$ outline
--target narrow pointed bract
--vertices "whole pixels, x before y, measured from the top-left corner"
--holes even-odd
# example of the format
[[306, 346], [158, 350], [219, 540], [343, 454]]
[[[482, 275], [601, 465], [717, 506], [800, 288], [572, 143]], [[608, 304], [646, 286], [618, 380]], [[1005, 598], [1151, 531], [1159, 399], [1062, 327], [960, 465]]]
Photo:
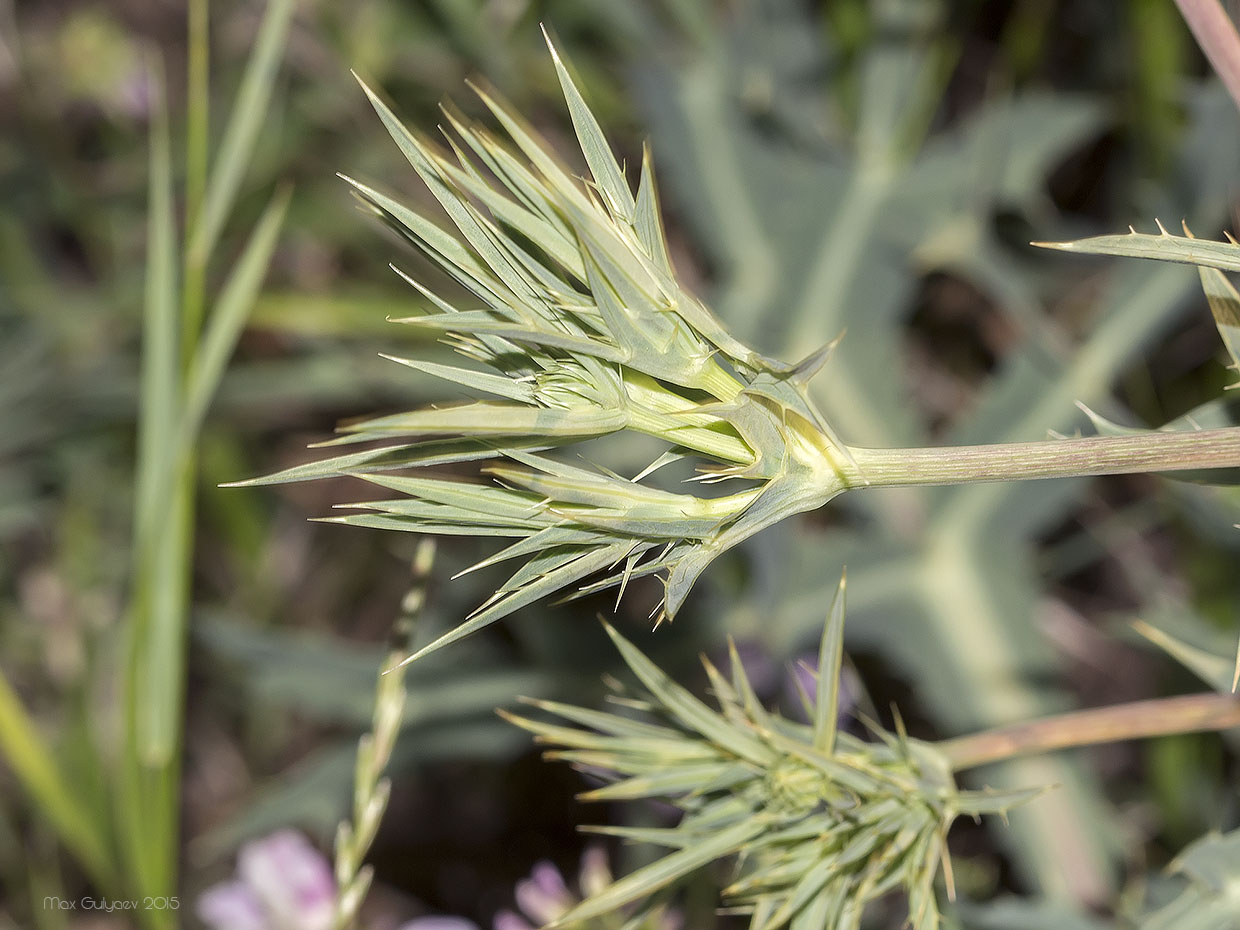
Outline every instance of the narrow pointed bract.
[[[375, 92], [362, 86], [384, 125], [453, 225], [448, 228], [361, 182], [345, 177], [365, 206], [439, 265], [470, 296], [445, 298], [408, 277], [426, 311], [395, 321], [437, 335], [467, 359], [461, 366], [401, 357], [393, 361], [452, 383], [458, 402], [347, 424], [327, 446], [371, 445], [248, 483], [272, 483], [350, 474], [407, 496], [355, 505], [361, 511], [332, 521], [416, 532], [514, 537], [517, 541], [488, 563], [521, 557], [529, 560], [467, 622], [421, 651], [436, 649], [543, 596], [626, 586], [634, 578], [656, 573], [665, 579], [666, 596], [654, 616], [672, 619], [699, 575], [721, 552], [788, 515], [820, 507], [847, 486], [839, 466], [850, 459], [810, 401], [804, 382], [825, 359], [825, 353], [794, 367], [764, 357], [731, 337], [710, 310], [678, 284], [669, 255], [648, 151], [643, 154], [636, 195], [560, 55], [550, 49], [589, 176], [579, 181], [519, 117], [487, 91], [478, 93], [509, 136], [510, 145], [448, 111], [447, 149], [407, 129]], [[564, 446], [628, 430], [663, 440], [666, 449], [636, 478], [626, 479], [600, 466], [568, 465], [551, 454]], [[727, 480], [733, 493], [714, 497], [657, 487], [659, 466], [686, 458], [698, 462], [698, 489]], [[418, 467], [483, 462], [477, 478], [415, 479], [396, 474]], [[460, 388], [480, 397], [459, 403]]]

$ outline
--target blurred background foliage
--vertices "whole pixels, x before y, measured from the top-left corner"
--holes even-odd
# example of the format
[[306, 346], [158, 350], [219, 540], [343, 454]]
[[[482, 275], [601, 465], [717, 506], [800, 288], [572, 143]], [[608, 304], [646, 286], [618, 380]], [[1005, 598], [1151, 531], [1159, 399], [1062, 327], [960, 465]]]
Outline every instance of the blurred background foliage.
[[[847, 333], [817, 385], [819, 403], [845, 439], [865, 446], [1032, 439], [1085, 426], [1078, 400], [1121, 422], [1159, 424], [1217, 395], [1230, 376], [1193, 270], [1036, 254], [1024, 244], [1185, 218], [1202, 237], [1234, 221], [1240, 120], [1207, 73], [1170, 0], [820, 0], [357, 0], [298, 0], [273, 98], [216, 263], [223, 277], [278, 182], [295, 188], [271, 268], [198, 442], [198, 505], [181, 800], [183, 901], [228, 872], [240, 841], [290, 823], [326, 844], [349, 799], [355, 737], [368, 724], [375, 672], [405, 587], [415, 539], [306, 522], [360, 491], [340, 482], [223, 491], [217, 484], [295, 464], [342, 418], [399, 409], [442, 396], [427, 378], [376, 358], [411, 337], [384, 317], [412, 314], [415, 297], [385, 265], [428, 271], [354, 207], [336, 170], [427, 201], [348, 73], [384, 89], [411, 126], [431, 127], [444, 97], [477, 116], [463, 81], [482, 75], [554, 140], [571, 132], [537, 23], [552, 28], [617, 149], [632, 164], [650, 138], [678, 269], [747, 342], [790, 359]], [[163, 56], [175, 165], [185, 141], [186, 8], [173, 0], [0, 1], [0, 667], [81, 802], [106, 806], [91, 747], [108, 757], [107, 714], [121, 662], [117, 636], [133, 580], [131, 542], [146, 236], [150, 53]], [[849, 652], [873, 707], [899, 706], [913, 737], [947, 736], [1055, 710], [1179, 692], [1195, 680], [1129, 630], [1134, 618], [1226, 655], [1240, 601], [1236, 491], [1136, 478], [856, 493], [827, 511], [766, 531], [713, 568], [677, 623], [649, 636], [643, 586], [621, 606], [620, 624], [664, 667], [700, 684], [695, 657], [737, 635], [779, 701], [788, 663], [815, 642], [842, 564], [849, 565]], [[538, 858], [573, 872], [583, 844], [573, 825], [607, 817], [572, 800], [583, 782], [568, 769], [540, 763], [526, 740], [492, 714], [519, 693], [593, 702], [618, 661], [592, 617], [606, 601], [539, 607], [412, 668], [392, 806], [375, 848], [377, 920], [435, 910], [487, 922]], [[1237, 826], [1235, 738], [1189, 735], [986, 770], [977, 784], [1060, 784], [1004, 828], [958, 828], [951, 839], [962, 898], [1007, 903], [963, 912], [977, 926], [1089, 925], [1171, 902], [1180, 888], [1158, 871], [1196, 837]], [[82, 918], [38, 906], [45, 894], [80, 895], [91, 886], [0, 762], [0, 925], [65, 927]], [[264, 6], [255, 0], [211, 2], [212, 119], [234, 95]], [[473, 539], [442, 544], [425, 636], [484, 600], [491, 574], [446, 579], [487, 552]], [[686, 892], [693, 927], [715, 924], [709, 887]]]

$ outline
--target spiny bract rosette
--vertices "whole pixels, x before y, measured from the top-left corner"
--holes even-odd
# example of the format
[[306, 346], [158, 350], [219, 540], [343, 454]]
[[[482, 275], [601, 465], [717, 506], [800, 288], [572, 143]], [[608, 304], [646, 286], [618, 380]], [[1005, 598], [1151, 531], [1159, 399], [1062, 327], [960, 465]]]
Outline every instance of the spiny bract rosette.
[[607, 783], [581, 797], [598, 801], [657, 800], [677, 806], [684, 815], [672, 828], [605, 827], [593, 831], [663, 847], [671, 851], [592, 896], [549, 926], [578, 925], [640, 900], [655, 905], [662, 889], [717, 860], [735, 860], [735, 873], [723, 892], [724, 904], [750, 916], [750, 930], [856, 930], [867, 904], [898, 890], [907, 896], [909, 923], [917, 930], [934, 930], [940, 923], [934, 886], [939, 870], [948, 864], [946, 834], [956, 816], [1000, 815], [1040, 793], [1040, 789], [999, 793], [956, 789], [948, 760], [931, 746], [870, 725], [879, 740], [868, 743], [838, 729], [839, 685], [844, 623], [844, 586], [841, 582], [819, 645], [819, 685], [813, 700], [801, 691], [809, 724], [796, 723], [762, 708], [734, 646], [730, 651], [730, 680], [704, 660], [718, 710], [714, 710], [673, 681], [613, 628], [607, 630], [646, 693], [616, 699], [628, 713], [609, 713], [541, 700], [527, 701], [547, 716], [504, 715], [552, 748], [545, 757], [566, 761]]
[[[347, 505], [368, 512], [335, 518], [336, 522], [425, 533], [505, 536], [517, 540], [481, 564], [528, 559], [465, 623], [420, 651], [419, 656], [495, 621], [526, 604], [600, 574], [573, 596], [661, 572], [666, 588], [659, 616], [674, 617], [699, 573], [721, 552], [788, 515], [820, 507], [847, 486], [839, 470], [850, 458], [809, 399], [805, 384], [826, 360], [830, 346], [794, 367], [762, 356], [731, 337], [710, 310], [677, 283], [665, 242], [648, 151], [644, 154], [636, 197], [558, 54], [548, 41], [581, 149], [593, 180], [582, 183], [513, 111], [483, 90], [477, 91], [516, 148], [447, 111], [449, 152], [406, 129], [374, 93], [362, 85], [391, 135], [456, 227], [452, 232], [365, 184], [346, 178], [370, 209], [434, 260], [483, 305], [462, 310], [405, 275], [435, 311], [396, 321], [438, 333], [464, 357], [491, 370], [400, 358], [391, 360], [501, 399], [437, 406], [348, 425], [330, 445], [382, 442], [384, 446], [302, 465], [248, 483], [274, 483], [337, 475], [352, 475], [407, 497]], [[669, 449], [634, 478], [565, 462], [545, 453], [569, 444], [629, 429], [665, 440]], [[726, 496], [706, 497], [658, 489], [642, 482], [656, 469], [689, 455], [703, 459], [701, 481], [739, 480], [746, 488]], [[495, 483], [400, 474], [414, 467], [484, 460]]]

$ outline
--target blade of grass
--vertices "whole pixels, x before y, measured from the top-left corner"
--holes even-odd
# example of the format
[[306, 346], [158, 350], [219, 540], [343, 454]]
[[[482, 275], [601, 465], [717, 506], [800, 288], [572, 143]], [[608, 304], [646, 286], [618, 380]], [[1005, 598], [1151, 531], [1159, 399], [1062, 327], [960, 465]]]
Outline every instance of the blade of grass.
[[[173, 213], [172, 170], [162, 71], [155, 65], [151, 85], [157, 89], [151, 128], [150, 195], [138, 457], [135, 496], [134, 556], [135, 560], [134, 594], [127, 633], [128, 659], [122, 684], [126, 724], [118, 800], [118, 833], [132, 887], [142, 893], [171, 890], [175, 846], [158, 827], [156, 791], [140, 745], [139, 709], [152, 699], [162, 703], [170, 696], [144, 693], [141, 673], [153, 618], [166, 622], [182, 609], [185, 570], [180, 547], [174, 545], [184, 508], [169, 505], [165, 495], [157, 495], [161, 462], [174, 434], [180, 389], [176, 286], [176, 239]], [[158, 913], [152, 910], [146, 922], [157, 925]]]
[[26, 712], [5, 676], [0, 673], [0, 750], [17, 779], [56, 831], [61, 841], [99, 888], [114, 894], [119, 891], [116, 871], [105, 838], [105, 829], [97, 815], [79, 803], [79, 798], [65, 781], [55, 759], [40, 737], [37, 727]]
[[285, 39], [296, 0], [269, 0], [231, 115], [225, 128], [217, 157], [207, 186], [202, 214], [190, 237], [188, 257], [192, 263], [205, 266], [236, 198], [259, 132], [265, 122], [278, 68], [284, 52]]
[[162, 68], [157, 62], [151, 69], [151, 86], [157, 89], [158, 102], [154, 105], [150, 136], [151, 154], [147, 235], [147, 258], [144, 305], [142, 365], [138, 420], [138, 456], [135, 502], [135, 527], [141, 536], [142, 529], [150, 525], [156, 508], [155, 475], [161, 443], [174, 434], [179, 394], [177, 341], [176, 256], [177, 242], [173, 212], [172, 171]]
[[212, 309], [188, 376], [185, 402], [181, 420], [179, 450], [183, 455], [198, 432], [225, 368], [252, 309], [267, 273], [288, 206], [291, 189], [285, 186], [276, 192], [261, 216]]
[[189, 21], [187, 93], [186, 179], [185, 183], [187, 224], [192, 228], [200, 217], [206, 185], [209, 126], [209, 0], [189, 0]]
[[[149, 607], [140, 628], [144, 634], [137, 646], [133, 671], [135, 696], [134, 739], [137, 763], [142, 767], [143, 797], [147, 798], [144, 847], [146, 887], [158, 897], [174, 888], [178, 818], [178, 762], [184, 701], [185, 647], [189, 605], [188, 572], [191, 563], [196, 462], [191, 453], [209, 403], [267, 271], [288, 202], [287, 189], [276, 193], [257, 225], [237, 265], [225, 283], [186, 376], [186, 398], [164, 444], [158, 450], [159, 459], [154, 499], [164, 522], [151, 526], [148, 569], [140, 603]], [[167, 918], [157, 915], [156, 924]]]
[[[191, 490], [174, 489], [174, 480], [192, 466], [189, 456], [214, 393], [267, 272], [289, 199], [288, 188], [275, 193], [215, 304], [187, 377], [186, 396], [176, 424], [169, 423], [154, 480], [153, 501], [166, 502], [171, 494], [192, 494]], [[164, 765], [173, 758], [179, 739], [181, 702], [170, 697], [180, 693], [184, 671], [185, 603], [173, 603], [173, 590], [167, 589], [163, 606], [146, 628], [142, 665], [135, 670], [139, 691], [138, 752], [149, 763]], [[183, 571], [169, 564], [168, 572]], [[188, 543], [183, 554], [190, 558]]]
[[[179, 817], [179, 763], [184, 692], [185, 644], [189, 602], [188, 576], [192, 555], [196, 462], [191, 450], [212, 395], [264, 277], [287, 204], [287, 192], [278, 193], [264, 213], [223, 290], [200, 344], [199, 327], [205, 302], [205, 271], [210, 254], [235, 198], [267, 106], [292, 8], [292, 0], [271, 0], [222, 145], [184, 256], [185, 277], [179, 309], [175, 298], [170, 164], [166, 141], [166, 118], [153, 127], [151, 240], [148, 273], [146, 367], [154, 374], [143, 382], [144, 419], [160, 424], [148, 430], [140, 451], [136, 537], [136, 567], [125, 694], [127, 729], [120, 811], [124, 846], [135, 892], [144, 896], [164, 896], [175, 892]], [[205, 126], [205, 92], [190, 95], [190, 125]], [[153, 928], [173, 926], [171, 911], [144, 910], [142, 923]], [[205, 160], [205, 149], [190, 153], [190, 168]], [[182, 323], [179, 350], [174, 322], [179, 310]], [[205, 28], [196, 37], [205, 42]]]

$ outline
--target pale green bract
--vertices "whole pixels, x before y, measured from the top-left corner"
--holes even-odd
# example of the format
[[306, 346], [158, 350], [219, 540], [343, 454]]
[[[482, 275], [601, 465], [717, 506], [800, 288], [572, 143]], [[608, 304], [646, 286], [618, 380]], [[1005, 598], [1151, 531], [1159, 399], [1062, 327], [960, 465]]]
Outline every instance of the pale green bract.
[[1131, 228], [1128, 234], [1099, 236], [1070, 242], [1038, 242], [1033, 245], [1073, 252], [1140, 258], [1194, 265], [1198, 268], [1203, 288], [1218, 330], [1235, 369], [1240, 371], [1240, 295], [1222, 272], [1240, 272], [1240, 244], [1227, 232], [1227, 242], [1200, 240], [1193, 236], [1186, 222], [1182, 224], [1184, 236], [1171, 235], [1157, 220], [1158, 234], [1141, 234]]
[[554, 748], [546, 757], [567, 761], [608, 783], [582, 797], [599, 801], [654, 799], [675, 804], [684, 814], [673, 828], [595, 827], [596, 832], [664, 847], [670, 852], [581, 902], [550, 927], [579, 925], [637, 901], [657, 902], [658, 893], [690, 873], [720, 859], [736, 859], [736, 871], [723, 893], [725, 904], [750, 916], [750, 930], [856, 930], [867, 905], [897, 890], [907, 897], [909, 923], [917, 930], [932, 930], [940, 925], [934, 880], [947, 860], [946, 833], [958, 815], [1002, 814], [1040, 792], [958, 791], [947, 760], [931, 746], [873, 727], [878, 741], [866, 742], [838, 729], [839, 679], [844, 619], [844, 586], [841, 582], [820, 642], [816, 696], [804, 698], [809, 724], [796, 723], [762, 708], [734, 647], [730, 654], [730, 679], [705, 662], [718, 710], [712, 709], [673, 681], [614, 629], [607, 629], [646, 694], [620, 697], [618, 703], [641, 713], [608, 713], [546, 701], [529, 701], [547, 717], [505, 716]]
[[[414, 359], [392, 360], [499, 399], [428, 408], [349, 425], [330, 445], [380, 442], [381, 446], [293, 468], [249, 483], [273, 483], [336, 475], [354, 475], [404, 497], [348, 505], [367, 512], [335, 518], [336, 522], [424, 533], [509, 537], [514, 542], [482, 564], [520, 558], [527, 560], [466, 622], [412, 656], [442, 647], [534, 601], [601, 575], [574, 594], [625, 585], [632, 577], [660, 573], [666, 589], [658, 618], [673, 618], [700, 572], [721, 552], [789, 515], [820, 507], [846, 487], [839, 466], [850, 459], [809, 398], [805, 383], [827, 359], [829, 346], [794, 367], [764, 357], [731, 337], [709, 309], [679, 285], [668, 254], [648, 152], [643, 159], [636, 196], [554, 47], [552, 54], [591, 180], [580, 182], [512, 111], [483, 90], [478, 93], [512, 140], [510, 145], [450, 113], [449, 152], [408, 131], [368, 87], [365, 91], [393, 138], [455, 225], [450, 231], [363, 183], [345, 178], [375, 213], [434, 260], [481, 303], [461, 310], [413, 279], [405, 278], [438, 311], [397, 321], [437, 333], [474, 365], [458, 367]], [[668, 450], [633, 479], [552, 458], [548, 450], [627, 430], [664, 439]], [[708, 497], [653, 488], [641, 480], [661, 466], [690, 455], [700, 458], [701, 481], [737, 479], [744, 488], [726, 496]], [[482, 471], [497, 483], [401, 474], [401, 469], [488, 460]]]

